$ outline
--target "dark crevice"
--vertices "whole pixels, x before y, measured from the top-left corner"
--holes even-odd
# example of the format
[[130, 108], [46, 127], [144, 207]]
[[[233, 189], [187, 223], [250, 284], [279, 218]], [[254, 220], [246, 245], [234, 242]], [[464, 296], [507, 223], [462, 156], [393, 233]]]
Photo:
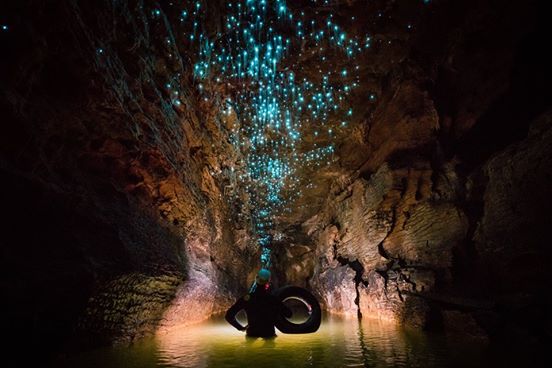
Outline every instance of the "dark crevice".
[[377, 245], [379, 255], [386, 259], [391, 259], [391, 257], [384, 248], [383, 245], [383, 241], [379, 243], [378, 246]]
[[408, 186], [408, 180], [406, 177], [402, 177], [404, 178], [401, 178], [401, 182], [400, 195], [401, 199], [405, 197], [404, 196], [406, 193]]
[[382, 241], [378, 244], [377, 249], [378, 247], [378, 252], [383, 258], [388, 259], [392, 259], [392, 258], [389, 253], [385, 250], [384, 245], [385, 240], [392, 234], [395, 228], [396, 224], [396, 209], [397, 208], [393, 207], [391, 221], [391, 225], [387, 233]]
[[337, 253], [337, 248], [335, 243], [333, 247], [334, 251], [334, 258], [343, 266], [347, 266], [351, 268], [355, 273], [353, 280], [355, 284], [355, 290], [356, 294], [354, 302], [357, 306], [357, 316], [360, 320], [362, 318], [362, 314], [360, 308], [360, 298], [359, 285], [362, 283], [365, 287], [369, 283], [363, 279], [364, 270], [364, 266], [357, 260], [350, 261], [349, 259], [342, 256]]
[[402, 230], [404, 230], [407, 224], [409, 219], [410, 219], [411, 215], [409, 211], [403, 211], [403, 212], [405, 219], [402, 226]]
[[435, 193], [439, 194], [438, 186], [439, 176], [441, 172], [443, 164], [446, 160], [443, 156], [444, 156], [443, 150], [439, 141], [437, 141], [434, 146], [429, 160], [430, 166], [432, 171], [430, 176], [431, 186], [431, 193]]
[[417, 183], [417, 188], [415, 193], [415, 197], [416, 201], [420, 201], [423, 197], [421, 189], [423, 184], [423, 177], [419, 177]]
[[[482, 170], [478, 170], [475, 175], [471, 178], [473, 182], [478, 184], [472, 187], [470, 193], [464, 193], [466, 199], [459, 205], [467, 216], [468, 222], [468, 227], [467, 234], [464, 241], [452, 249], [452, 271], [455, 287], [459, 290], [471, 290], [471, 293], [475, 295], [481, 292], [489, 282], [479, 271], [477, 263], [478, 258], [475, 241], [476, 232], [480, 221], [484, 214], [484, 195], [487, 185], [488, 179], [484, 174]], [[471, 286], [477, 285], [476, 289]], [[465, 288], [469, 285], [468, 289]]]
[[397, 294], [398, 295], [401, 302], [404, 302], [404, 298], [397, 282], [395, 286]]

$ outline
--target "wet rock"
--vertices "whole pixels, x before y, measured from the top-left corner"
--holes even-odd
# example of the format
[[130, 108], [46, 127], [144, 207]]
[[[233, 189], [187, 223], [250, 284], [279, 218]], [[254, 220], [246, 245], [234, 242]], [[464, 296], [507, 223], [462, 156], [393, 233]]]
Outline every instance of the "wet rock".
[[354, 278], [356, 273], [350, 268], [346, 266], [341, 266], [328, 269], [319, 274], [317, 278], [312, 280], [312, 285], [320, 297], [321, 302], [328, 311], [338, 314], [351, 315], [357, 315], [358, 308], [355, 302], [356, 295]]
[[394, 322], [398, 322], [398, 317], [396, 311], [399, 310], [402, 304], [402, 297], [396, 289], [388, 288], [386, 278], [381, 274], [375, 271], [371, 271], [365, 278], [366, 282], [359, 285], [359, 295], [360, 293], [359, 307], [363, 318], [374, 318]]
[[217, 303], [217, 285], [206, 275], [201, 273], [197, 273], [183, 283], [176, 289], [170, 304], [168, 308], [163, 308], [164, 311], [160, 322], [157, 327], [157, 332], [162, 333], [176, 327], [186, 326], [187, 325], [197, 323], [208, 318], [215, 312], [220, 312], [223, 308], [228, 306], [228, 304], [221, 305]]
[[152, 334], [156, 331], [160, 322], [163, 317], [162, 313], [174, 298], [178, 287], [182, 282], [181, 275], [171, 275], [151, 276], [143, 274], [126, 274], [104, 285], [102, 289], [97, 292], [95, 297], [91, 298], [79, 325], [81, 332], [97, 342], [110, 343], [128, 343]]

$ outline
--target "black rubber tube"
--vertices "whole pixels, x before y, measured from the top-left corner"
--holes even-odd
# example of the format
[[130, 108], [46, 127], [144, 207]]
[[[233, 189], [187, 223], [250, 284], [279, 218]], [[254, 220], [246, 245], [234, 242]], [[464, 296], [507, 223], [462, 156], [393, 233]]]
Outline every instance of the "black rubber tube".
[[296, 298], [301, 300], [310, 307], [310, 314], [308, 319], [304, 322], [300, 324], [297, 324], [290, 321], [283, 316], [280, 316], [275, 324], [276, 328], [283, 333], [290, 334], [303, 334], [316, 332], [321, 324], [321, 310], [319, 302], [316, 299], [309, 291], [303, 288], [295, 286], [284, 286], [274, 291], [274, 295], [282, 301], [288, 298]]

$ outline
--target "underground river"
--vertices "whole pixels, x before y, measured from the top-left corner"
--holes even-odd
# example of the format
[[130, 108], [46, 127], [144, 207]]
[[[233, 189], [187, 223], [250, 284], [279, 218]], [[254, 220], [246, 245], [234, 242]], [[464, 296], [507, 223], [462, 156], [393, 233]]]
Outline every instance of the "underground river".
[[118, 367], [133, 368], [174, 367], [332, 367], [465, 367], [516, 366], [516, 359], [502, 352], [493, 351], [482, 341], [461, 341], [438, 334], [430, 334], [401, 328], [389, 323], [366, 319], [360, 321], [333, 316], [326, 317], [317, 333], [302, 335], [291, 335], [279, 334], [275, 339], [269, 340], [247, 338], [224, 322], [223, 318], [214, 318], [204, 323], [186, 327], [137, 343], [130, 347], [104, 348], [80, 354], [65, 356], [58, 359], [56, 366], [77, 368], [92, 367], [114, 368]]

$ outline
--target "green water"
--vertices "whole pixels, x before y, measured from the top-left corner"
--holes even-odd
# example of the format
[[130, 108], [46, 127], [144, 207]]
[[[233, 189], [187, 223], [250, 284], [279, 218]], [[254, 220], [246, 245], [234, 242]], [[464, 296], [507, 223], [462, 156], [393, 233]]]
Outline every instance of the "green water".
[[483, 363], [484, 345], [457, 341], [442, 335], [431, 335], [402, 329], [387, 323], [371, 320], [363, 320], [361, 324], [355, 319], [347, 319], [332, 317], [324, 320], [320, 329], [317, 333], [305, 335], [289, 335], [281, 334], [272, 340], [254, 339], [247, 338], [220, 319], [214, 319], [202, 324], [184, 328], [128, 347], [102, 349], [60, 359], [56, 366], [78, 368], [90, 367], [99, 368], [121, 367], [130, 368], [171, 367], [249, 367], [264, 368], [277, 367], [484, 367], [490, 365]]

